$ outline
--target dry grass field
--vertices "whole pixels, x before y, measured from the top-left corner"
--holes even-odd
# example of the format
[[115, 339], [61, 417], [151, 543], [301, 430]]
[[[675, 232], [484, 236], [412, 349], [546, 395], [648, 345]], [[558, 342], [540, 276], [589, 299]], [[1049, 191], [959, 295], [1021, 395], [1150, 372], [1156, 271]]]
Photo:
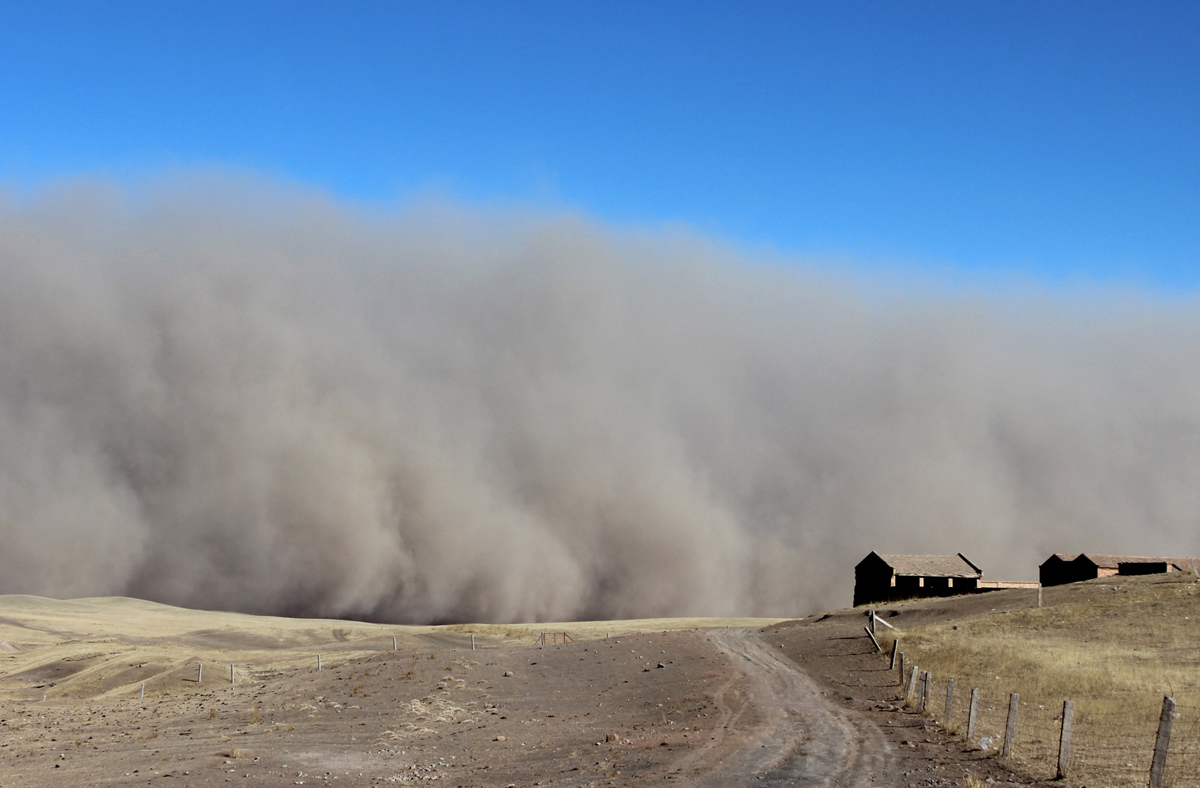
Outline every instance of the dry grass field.
[[[927, 711], [954, 733], [964, 734], [970, 689], [980, 690], [978, 728], [971, 745], [1001, 746], [1010, 692], [1020, 694], [1014, 757], [1038, 777], [1054, 776], [1063, 700], [1076, 701], [1070, 781], [1088, 785], [1145, 785], [1164, 695], [1175, 697], [1179, 716], [1172, 735], [1167, 783], [1178, 786], [1200, 785], [1200, 583], [1194, 575], [1177, 574], [1099, 580], [1045, 589], [1043, 607], [1037, 608], [1032, 591], [1008, 591], [982, 595], [958, 603], [975, 609], [968, 615], [951, 615], [956, 599], [894, 604], [895, 620], [911, 620], [898, 633], [908, 664], [931, 672], [934, 680]], [[955, 680], [954, 703], [947, 721], [945, 707], [948, 678]], [[882, 643], [890, 648], [892, 632], [883, 628]]]
[[[331, 784], [373, 786], [383, 783], [442, 780], [476, 786], [552, 781], [560, 785], [659, 784], [677, 778], [688, 754], [710, 739], [711, 757], [686, 768], [702, 769], [740, 747], [735, 736], [722, 737], [711, 705], [745, 680], [740, 670], [712, 644], [709, 629], [764, 626], [775, 619], [693, 619], [521, 625], [396, 626], [336, 620], [292, 619], [189, 610], [125, 598], [63, 600], [0, 596], [0, 788], [151, 785], [166, 777], [177, 786]], [[545, 631], [547, 647], [536, 645]]]
[[249, 679], [316, 663], [318, 653], [326, 669], [392, 648], [407, 651], [430, 647], [469, 648], [472, 634], [479, 649], [535, 642], [546, 631], [548, 641], [565, 633], [576, 642], [646, 632], [725, 627], [752, 627], [775, 623], [775, 619], [655, 619], [624, 621], [496, 625], [402, 626], [336, 620], [300, 619], [184, 609], [141, 600], [121, 597], [65, 600], [15, 595], [0, 597], [0, 698], [84, 698], [127, 695], [146, 686], [146, 694], [194, 691], [198, 674], [228, 681], [231, 663], [238, 678]]

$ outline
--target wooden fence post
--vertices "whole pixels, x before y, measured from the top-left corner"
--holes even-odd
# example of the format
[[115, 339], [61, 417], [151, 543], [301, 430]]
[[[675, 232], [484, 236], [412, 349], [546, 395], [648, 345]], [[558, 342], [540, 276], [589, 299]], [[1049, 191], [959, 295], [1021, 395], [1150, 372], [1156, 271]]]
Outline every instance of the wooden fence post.
[[943, 721], [943, 727], [948, 729], [951, 717], [954, 691], [954, 680], [950, 678], [947, 682], [947, 686], [945, 710]]
[[1005, 735], [1001, 757], [1008, 758], [1011, 754], [1015, 734], [1019, 697], [1019, 693], [1011, 693], [1010, 697], [1007, 721], [1005, 731]]
[[202, 663], [198, 663], [198, 672], [197, 683], [202, 683], [202, 670], [203, 666]]
[[875, 611], [873, 609], [868, 611], [869, 631], [873, 636], [876, 631], [876, 625], [875, 621], [876, 617]]
[[1071, 751], [1071, 741], [1072, 735], [1074, 702], [1066, 699], [1063, 704], [1061, 730], [1056, 779], [1064, 779], [1068, 773]]
[[903, 652], [898, 653], [898, 661], [899, 683], [903, 685], [905, 678], [905, 656]]
[[864, 627], [864, 629], [873, 644], [877, 650], [877, 652], [882, 653], [883, 649], [879, 644], [874, 635], [869, 627]]
[[1168, 696], [1164, 698], [1159, 722], [1149, 780], [1149, 788], [1161, 788], [1164, 782], [1171, 731], [1176, 714], [1175, 713], [1176, 703], [1174, 698]]
[[918, 713], [922, 714], [926, 712], [931, 680], [931, 673], [925, 670], [921, 675], [917, 708]]
[[898, 638], [893, 641], [893, 645], [889, 670], [893, 670], [896, 668], [899, 642]]
[[907, 706], [909, 701], [916, 689], [916, 685], [918, 678], [918, 666], [914, 665], [911, 668], [903, 697], [903, 705]]
[[977, 710], [979, 694], [979, 690], [974, 687], [971, 691], [968, 714], [966, 738], [969, 743], [973, 741], [976, 731]]

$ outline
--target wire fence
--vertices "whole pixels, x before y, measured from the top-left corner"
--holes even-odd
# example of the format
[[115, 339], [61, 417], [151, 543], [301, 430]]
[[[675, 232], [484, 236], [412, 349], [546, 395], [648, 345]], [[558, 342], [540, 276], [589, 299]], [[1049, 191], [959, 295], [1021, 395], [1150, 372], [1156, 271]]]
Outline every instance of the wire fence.
[[1125, 694], [1117, 696], [1062, 698], [1031, 697], [970, 686], [969, 682], [931, 675], [911, 663], [898, 678], [898, 698], [905, 706], [937, 721], [947, 733], [964, 739], [970, 747], [994, 752], [1020, 771], [1035, 779], [1067, 778], [1068, 783], [1091, 786], [1170, 788], [1200, 788], [1200, 695], [1189, 695], [1189, 703], [1177, 703], [1173, 697]]

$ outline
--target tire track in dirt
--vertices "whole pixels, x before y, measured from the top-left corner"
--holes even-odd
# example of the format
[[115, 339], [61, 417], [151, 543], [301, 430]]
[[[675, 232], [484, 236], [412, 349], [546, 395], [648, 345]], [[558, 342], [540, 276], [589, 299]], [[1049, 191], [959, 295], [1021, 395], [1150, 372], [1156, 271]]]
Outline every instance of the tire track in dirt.
[[748, 707], [748, 696], [736, 686], [747, 681], [745, 673], [737, 672], [732, 675], [717, 689], [712, 698], [713, 704], [717, 712], [717, 718], [710, 741], [671, 764], [668, 776], [673, 779], [688, 773], [699, 773], [709, 771], [722, 761], [720, 756], [725, 746], [726, 733], [731, 727], [735, 729]]
[[[735, 786], [831, 786], [847, 788], [888, 783], [891, 750], [882, 732], [865, 718], [833, 705], [799, 667], [763, 642], [754, 630], [713, 631], [713, 643], [741, 672], [720, 688], [714, 701], [721, 714], [716, 737], [705, 746], [672, 765], [674, 774], [701, 771], [695, 784], [708, 788]], [[736, 723], [750, 708], [760, 720], [756, 726], [739, 727]], [[744, 683], [745, 692], [736, 692], [736, 683]]]

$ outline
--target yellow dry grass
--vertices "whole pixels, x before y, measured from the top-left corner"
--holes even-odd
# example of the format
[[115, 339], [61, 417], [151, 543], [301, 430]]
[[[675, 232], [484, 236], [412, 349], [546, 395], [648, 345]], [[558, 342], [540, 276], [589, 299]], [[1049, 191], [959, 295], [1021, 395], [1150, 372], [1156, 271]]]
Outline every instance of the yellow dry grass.
[[[252, 680], [277, 672], [315, 666], [316, 655], [321, 654], [324, 669], [395, 647], [409, 652], [437, 647], [469, 648], [473, 634], [478, 648], [532, 641], [542, 633], [567, 633], [576, 641], [639, 632], [724, 627], [763, 626], [778, 619], [653, 619], [636, 621], [578, 622], [502, 625], [405, 626], [322, 619], [301, 619], [185, 609], [136, 599], [118, 597], [60, 600], [20, 595], [0, 596], [0, 697], [64, 699], [139, 694], [144, 681], [147, 694], [186, 692], [229, 681], [229, 664], [234, 663], [239, 681]], [[197, 684], [198, 663], [204, 664], [203, 685]]]
[[990, 693], [1016, 691], [1031, 697], [1051, 699], [1089, 699], [1115, 708], [1123, 704], [1121, 696], [1134, 695], [1161, 701], [1162, 695], [1173, 694], [1180, 703], [1200, 703], [1200, 586], [1195, 577], [1175, 575], [1090, 583], [1088, 596], [1066, 603], [1011, 611], [996, 611], [966, 619], [903, 631], [901, 647], [910, 660], [942, 677], [956, 676]]
[[496, 625], [492, 624], [458, 624], [441, 627], [444, 631], [471, 634], [481, 637], [493, 638], [499, 641], [531, 641], [542, 633], [566, 633], [575, 640], [593, 640], [639, 633], [724, 628], [761, 628], [786, 620], [775, 618], [741, 618], [694, 617], [690, 618], [665, 618], [606, 621], [558, 622]]
[[[1013, 752], [1042, 777], [1054, 774], [1063, 700], [1075, 701], [1074, 777], [1114, 785], [1144, 785], [1164, 695], [1175, 697], [1180, 715], [1172, 741], [1171, 783], [1200, 767], [1200, 595], [1200, 583], [1194, 575], [1173, 574], [1136, 578], [1112, 578], [1078, 585], [1047, 606], [995, 611], [904, 631], [897, 634], [908, 665], [930, 671], [935, 679], [926, 710], [953, 731], [965, 730], [967, 699], [972, 688], [978, 688], [982, 699], [975, 745], [988, 738], [996, 748], [1001, 743], [1010, 692], [1019, 694], [1018, 732]], [[947, 721], [945, 709], [946, 679], [954, 679], [956, 702]], [[889, 647], [894, 636], [889, 631], [882, 641]]]

